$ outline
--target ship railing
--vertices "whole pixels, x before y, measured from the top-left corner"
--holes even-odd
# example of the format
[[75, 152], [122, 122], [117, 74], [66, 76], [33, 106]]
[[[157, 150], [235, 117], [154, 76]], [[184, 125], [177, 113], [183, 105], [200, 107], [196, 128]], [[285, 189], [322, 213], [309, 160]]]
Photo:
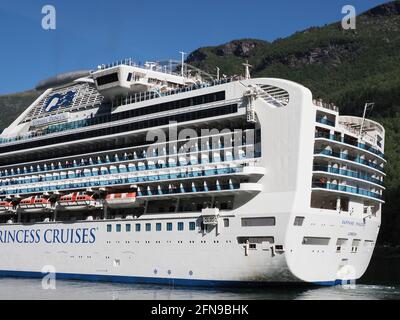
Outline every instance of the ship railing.
[[378, 193], [369, 191], [361, 188], [342, 185], [336, 184], [317, 182], [313, 182], [312, 184], [312, 188], [315, 189], [324, 189], [342, 192], [351, 193], [377, 199], [382, 200], [384, 199], [382, 195]]
[[238, 162], [248, 162], [249, 167], [253, 161], [258, 163], [258, 159], [248, 155], [244, 155], [239, 157], [226, 157], [212, 158], [211, 160], [203, 158], [195, 161], [191, 159], [183, 162], [179, 161], [162, 161], [156, 162], [151, 160], [137, 159], [137, 161], [127, 160], [118, 165], [115, 163], [106, 163], [99, 165], [88, 166], [84, 168], [75, 167], [68, 169], [59, 169], [46, 173], [47, 172], [31, 175], [23, 174], [17, 177], [3, 177], [0, 180], [0, 186], [7, 186], [12, 185], [25, 184], [25, 181], [33, 182], [50, 181], [65, 179], [64, 176], [71, 178], [81, 176], [90, 177], [105, 174], [109, 174], [131, 172], [141, 172], [149, 170], [174, 169], [178, 169], [185, 168], [189, 166], [201, 166], [225, 164], [234, 164]]
[[149, 196], [166, 195], [174, 195], [191, 193], [206, 192], [216, 192], [221, 191], [236, 190], [240, 189], [240, 183], [231, 183], [229, 184], [216, 184], [192, 186], [186, 186], [182, 187], [180, 186], [176, 186], [173, 188], [166, 187], [162, 188], [158, 188], [153, 190], [146, 190], [138, 192], [138, 198], [143, 197]]
[[126, 173], [141, 175], [145, 175], [164, 176], [167, 172], [167, 176], [171, 172], [185, 172], [181, 170], [203, 171], [207, 172], [207, 175], [211, 175], [214, 171], [217, 174], [224, 174], [229, 168], [240, 167], [255, 167], [256, 159], [243, 159], [241, 160], [224, 161], [205, 163], [188, 163], [184, 165], [175, 164], [153, 165], [147, 165], [143, 163], [143, 165], [117, 167], [113, 166], [109, 167], [104, 166], [100, 168], [95, 168], [91, 170], [82, 170], [63, 172], [63, 175], [52, 176], [48, 178], [45, 176], [38, 176], [34, 177], [30, 176], [18, 179], [8, 179], [0, 182], [0, 187], [4, 187], [35, 184], [38, 183], [46, 183], [50, 182], [81, 178], [86, 178], [99, 177], [117, 174], [128, 174]]
[[29, 194], [43, 192], [49, 192], [61, 190], [69, 190], [82, 188], [99, 187], [103, 187], [117, 185], [138, 184], [143, 183], [165, 182], [167, 183], [175, 180], [188, 182], [192, 183], [195, 179], [204, 178], [219, 178], [223, 176], [231, 177], [234, 174], [242, 173], [247, 164], [242, 163], [235, 166], [224, 167], [214, 166], [208, 166], [201, 168], [195, 168], [183, 170], [169, 170], [161, 171], [156, 174], [148, 173], [141, 171], [133, 173], [115, 174], [108, 173], [103, 176], [99, 176], [88, 179], [90, 177], [75, 177], [64, 180], [59, 180], [54, 183], [42, 182], [24, 185], [18, 188], [5, 188], [1, 189], [0, 194], [3, 195]]
[[185, 172], [185, 170], [198, 171], [205, 171], [209, 174], [216, 171], [216, 174], [224, 174], [227, 170], [229, 168], [255, 167], [257, 160], [253, 159], [244, 159], [242, 160], [224, 161], [208, 163], [188, 163], [182, 166], [174, 164], [155, 165], [145, 165], [131, 166], [116, 167], [114, 166], [108, 167], [104, 166], [100, 168], [96, 168], [91, 170], [82, 170], [63, 172], [59, 175], [53, 176], [49, 179], [43, 175], [39, 176], [30, 176], [18, 179], [10, 179], [2, 180], [0, 187], [5, 187], [12, 188], [12, 186], [31, 185], [39, 183], [47, 183], [56, 182], [73, 179], [86, 178], [95, 178], [118, 174], [143, 175], [149, 175], [162, 176], [170, 174], [170, 173]]
[[313, 102], [314, 105], [320, 107], [327, 109], [332, 111], [339, 112], [339, 108], [334, 104], [332, 103], [328, 103], [324, 102], [322, 99], [316, 100], [318, 99], [314, 99]]
[[351, 125], [346, 123], [342, 123], [340, 122], [339, 124], [342, 128], [351, 133], [357, 136], [358, 138], [360, 135], [360, 130], [352, 126]]
[[386, 159], [384, 153], [373, 147], [365, 144], [354, 141], [354, 142], [340, 136], [329, 134], [331, 133], [318, 131], [315, 134], [315, 138], [322, 138], [343, 143], [349, 145], [368, 151], [382, 158], [382, 159]]
[[320, 150], [315, 150], [314, 153], [316, 155], [324, 155], [338, 158], [351, 161], [365, 165], [378, 170], [384, 173], [386, 173], [385, 172], [384, 168], [377, 164], [373, 163], [373, 162], [362, 159], [358, 156], [352, 156], [346, 153], [336, 152], [330, 151], [332, 150], [322, 149], [318, 149]]
[[43, 166], [39, 166], [28, 168], [13, 170], [15, 169], [0, 171], [0, 178], [13, 178], [33, 174], [40, 174], [53, 173], [70, 169], [92, 169], [96, 166], [105, 166], [113, 164], [123, 164], [136, 163], [142, 161], [148, 161], [159, 162], [159, 160], [165, 160], [166, 163], [171, 158], [176, 160], [180, 157], [184, 157], [186, 159], [194, 157], [198, 160], [199, 156], [201, 156], [201, 161], [205, 161], [204, 155], [207, 155], [208, 162], [213, 163], [216, 154], [219, 154], [219, 158], [227, 161], [240, 160], [253, 157], [257, 158], [261, 157], [261, 153], [254, 150], [254, 145], [250, 144], [243, 144], [239, 146], [229, 147], [222, 146], [219, 148], [199, 149], [189, 152], [167, 152], [164, 154], [160, 154], [148, 155], [147, 152], [144, 154], [135, 155], [131, 153], [112, 157], [107, 156], [99, 159], [80, 159], [80, 161], [73, 161], [62, 164], [54, 164]]
[[[154, 143], [132, 147], [124, 148], [116, 150], [109, 150], [87, 154], [77, 155], [73, 158], [67, 157], [52, 159], [45, 161], [41, 161], [41, 165], [32, 166], [36, 163], [29, 163], [21, 164], [20, 172], [26, 173], [48, 171], [41, 167], [55, 167], [57, 163], [64, 161], [66, 166], [69, 161], [71, 168], [74, 160], [79, 161], [83, 159], [86, 164], [90, 162], [90, 158], [98, 156], [107, 158], [107, 155], [112, 155], [119, 154], [121, 159], [124, 155], [122, 152], [133, 155], [127, 160], [131, 160], [136, 151], [138, 158], [147, 158], [138, 153], [139, 151], [148, 150], [151, 148], [159, 148], [181, 144], [187, 145], [190, 143], [198, 144], [199, 139], [222, 139], [221, 148], [227, 148], [225, 145], [225, 139], [229, 139], [233, 142], [237, 138], [237, 134], [242, 134], [243, 146], [246, 146], [246, 135], [253, 130], [251, 129], [247, 129], [240, 132], [223, 132], [216, 134], [195, 137], [187, 139], [181, 139], [173, 141]], [[0, 170], [0, 176], [7, 176], [20, 175], [15, 172], [19, 169], [9, 165], [8, 173], [4, 175], [7, 170]], [[106, 162], [104, 159], [104, 163], [114, 161], [111, 156]], [[176, 155], [176, 153], [171, 154], [168, 150], [166, 155]], [[206, 151], [210, 149], [203, 149], [201, 150], [194, 150], [197, 151]], [[23, 171], [24, 167], [27, 167], [27, 172]], [[58, 169], [63, 169], [64, 164]], [[31, 168], [28, 168], [29, 164]], [[76, 167], [75, 163], [73, 166]], [[99, 163], [100, 165], [103, 161]]]
[[[148, 62], [144, 64], [138, 63], [136, 63], [132, 58], [128, 58], [126, 59], [120, 60], [107, 64], [103, 64], [98, 66], [98, 70], [104, 70], [120, 66], [130, 66], [143, 69], [146, 70], [151, 70], [163, 73], [177, 76], [181, 76], [182, 75], [172, 71], [172, 69], [165, 66], [163, 68], [159, 63], [155, 62]], [[177, 64], [172, 61], [171, 60], [171, 64]]]
[[346, 176], [354, 178], [363, 180], [377, 184], [381, 186], [384, 186], [384, 182], [378, 179], [372, 177], [368, 175], [363, 174], [360, 172], [349, 170], [342, 169], [326, 166], [319, 166], [317, 165], [313, 167], [313, 171], [318, 172], [325, 172], [343, 176]]
[[157, 98], [167, 97], [173, 95], [189, 92], [197, 90], [216, 86], [229, 83], [240, 79], [237, 77], [232, 77], [230, 78], [225, 78], [217, 80], [210, 82], [204, 82], [187, 86], [178, 89], [170, 90], [163, 92], [158, 90], [147, 92], [136, 93], [136, 94], [118, 98], [112, 101], [112, 107], [115, 108], [120, 106], [132, 104], [149, 100]]

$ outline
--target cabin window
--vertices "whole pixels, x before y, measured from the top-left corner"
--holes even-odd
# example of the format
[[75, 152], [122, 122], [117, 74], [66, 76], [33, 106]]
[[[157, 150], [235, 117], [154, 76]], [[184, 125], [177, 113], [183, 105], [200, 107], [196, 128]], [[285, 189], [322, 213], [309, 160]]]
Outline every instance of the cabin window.
[[131, 224], [126, 224], [126, 232], [131, 232]]
[[294, 226], [302, 226], [304, 221], [305, 217], [296, 217], [294, 222]]
[[274, 226], [276, 225], [276, 221], [274, 217], [266, 217], [264, 218], [242, 218], [242, 226], [245, 227], [257, 227]]
[[160, 223], [156, 223], [156, 231], [161, 231], [162, 229], [162, 224]]
[[351, 252], [354, 253], [356, 253], [357, 252], [359, 247], [361, 243], [361, 240], [359, 239], [354, 239], [352, 243], [352, 248]]
[[97, 81], [98, 86], [101, 86], [112, 83], [120, 81], [119, 80], [118, 73], [115, 73], [107, 75], [97, 78], [96, 82]]
[[146, 227], [146, 232], [150, 232], [151, 230], [151, 224], [150, 223], [146, 223], [145, 229]]
[[109, 224], [107, 226], [107, 232], [112, 232], [112, 226], [113, 225]]
[[346, 245], [348, 241], [348, 239], [342, 238], [338, 238], [337, 242], [336, 243], [336, 251], [337, 253], [341, 253], [342, 251], [342, 247]]
[[172, 231], [173, 230], [173, 226], [172, 223], [167, 223], [167, 231]]
[[303, 240], [302, 244], [305, 245], [309, 245], [324, 246], [328, 246], [330, 241], [330, 238], [318, 237], [304, 237]]
[[364, 242], [364, 246], [369, 248], [373, 248], [374, 246], [374, 241], [370, 240], [365, 240]]
[[184, 223], [183, 222], [179, 222], [178, 225], [178, 231], [183, 231], [184, 229]]
[[121, 224], [117, 224], [116, 227], [116, 232], [121, 232]]
[[135, 227], [136, 232], [140, 232], [141, 230], [141, 224], [136, 224]]
[[189, 222], [189, 229], [190, 231], [194, 231], [196, 228], [196, 223], [194, 222]]
[[248, 244], [246, 243], [253, 244], [259, 244], [266, 243], [273, 244], [275, 243], [274, 239], [275, 238], [271, 236], [271, 237], [260, 236], [258, 237], [238, 237], [237, 240], [239, 244]]
[[[100, 136], [138, 130], [163, 125], [168, 125], [171, 121], [182, 122], [202, 119], [210, 117], [220, 116], [238, 112], [238, 105], [234, 104], [225, 106], [211, 109], [195, 111], [189, 113], [185, 113], [173, 115], [156, 119], [143, 120], [143, 121], [111, 127], [90, 131], [82, 132], [78, 134], [71, 134], [53, 138], [46, 139], [39, 142], [38, 141], [22, 143], [17, 145], [1, 147], [0, 148], [3, 153], [8, 152], [31, 148], [39, 147], [87, 138], [99, 137]], [[93, 122], [97, 124], [104, 123], [110, 121], [117, 121], [130, 116], [122, 112], [109, 116], [105, 116], [101, 118], [94, 118]], [[43, 159], [43, 155], [39, 158], [35, 157], [24, 157], [25, 162], [34, 161]], [[58, 155], [63, 156], [62, 150], [57, 152], [52, 149], [52, 156]], [[150, 107], [146, 107], [146, 114], [150, 114]], [[139, 113], [137, 109], [133, 110]], [[11, 159], [8, 163], [12, 163]]]
[[230, 224], [229, 218], [228, 220], [227, 218], [223, 220], [224, 224], [224, 227], [227, 228], [231, 225]]

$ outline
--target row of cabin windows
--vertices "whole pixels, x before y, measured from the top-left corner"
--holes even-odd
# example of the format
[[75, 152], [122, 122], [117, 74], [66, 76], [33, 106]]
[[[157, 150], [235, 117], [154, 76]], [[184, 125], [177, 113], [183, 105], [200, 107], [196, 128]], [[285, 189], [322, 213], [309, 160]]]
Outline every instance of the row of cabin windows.
[[[144, 229], [147, 233], [148, 232], [152, 231], [152, 224], [150, 223], [145, 223], [144, 225]], [[177, 230], [180, 231], [184, 231], [185, 227], [184, 222], [178, 222], [177, 225]], [[165, 224], [166, 231], [173, 231], [173, 223], [169, 222]], [[189, 222], [188, 227], [190, 231], [192, 231], [196, 230], [196, 223], [194, 222]], [[141, 232], [142, 228], [142, 224], [138, 223], [136, 224], [135, 225], [135, 232]], [[157, 232], [162, 231], [162, 223], [156, 223], [155, 225], [155, 229]], [[132, 230], [132, 225], [130, 224], [125, 224], [125, 232], [131, 232]], [[118, 232], [122, 232], [122, 225], [120, 224], [116, 224], [115, 227], [115, 231]], [[112, 232], [112, 225], [108, 223], [107, 228], [107, 232]]]
[[[124, 120], [129, 118], [133, 118], [156, 113], [170, 111], [193, 106], [226, 100], [225, 99], [225, 91], [223, 91], [214, 93], [195, 97], [158, 104], [116, 113], [97, 115], [88, 119], [83, 120], [83, 126], [88, 126], [97, 125], [105, 123]], [[59, 125], [55, 126], [52, 126], [42, 131], [45, 135], [50, 133], [58, 132], [57, 128], [63, 127], [63, 125]], [[74, 122], [66, 124], [66, 128], [74, 129]], [[77, 127], [81, 127], [81, 120], [76, 122]]]
[[[2, 147], [0, 144], [0, 152], [4, 153], [56, 144], [86, 139], [132, 131], [167, 125], [171, 122], [175, 122], [179, 123], [186, 122], [225, 115], [235, 113], [238, 111], [238, 105], [236, 104], [226, 106], [190, 112], [178, 114], [130, 123], [118, 126], [111, 126], [106, 128], [81, 132], [47, 139], [39, 141], [35, 141]], [[7, 165], [8, 163], [1, 160], [0, 165]]]

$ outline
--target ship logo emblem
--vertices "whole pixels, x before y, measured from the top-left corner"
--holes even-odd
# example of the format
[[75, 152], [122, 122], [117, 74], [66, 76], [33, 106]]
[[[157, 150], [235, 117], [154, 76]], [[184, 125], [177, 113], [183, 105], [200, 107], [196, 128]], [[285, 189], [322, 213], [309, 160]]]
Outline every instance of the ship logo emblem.
[[45, 111], [47, 112], [51, 112], [60, 108], [65, 108], [71, 105], [75, 96], [76, 93], [73, 91], [69, 91], [63, 94], [58, 93], [51, 96], [49, 98], [45, 106]]

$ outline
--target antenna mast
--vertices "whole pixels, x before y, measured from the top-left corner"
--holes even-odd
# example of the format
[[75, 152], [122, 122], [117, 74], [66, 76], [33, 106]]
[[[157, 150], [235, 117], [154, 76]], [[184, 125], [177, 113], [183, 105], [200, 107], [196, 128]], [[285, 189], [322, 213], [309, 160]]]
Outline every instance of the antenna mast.
[[184, 65], [185, 55], [188, 54], [182, 51], [180, 51], [181, 57], [182, 55], [181, 60], [181, 76], [184, 77]]
[[362, 122], [360, 129], [360, 135], [362, 138], [364, 126], [365, 125], [366, 115], [369, 108], [373, 109], [375, 105], [375, 103], [366, 103], [364, 109], [363, 115]]
[[250, 68], [254, 67], [248, 63], [248, 61], [247, 59], [245, 64], [244, 62], [243, 65], [245, 68], [245, 78], [246, 80], [251, 79]]

